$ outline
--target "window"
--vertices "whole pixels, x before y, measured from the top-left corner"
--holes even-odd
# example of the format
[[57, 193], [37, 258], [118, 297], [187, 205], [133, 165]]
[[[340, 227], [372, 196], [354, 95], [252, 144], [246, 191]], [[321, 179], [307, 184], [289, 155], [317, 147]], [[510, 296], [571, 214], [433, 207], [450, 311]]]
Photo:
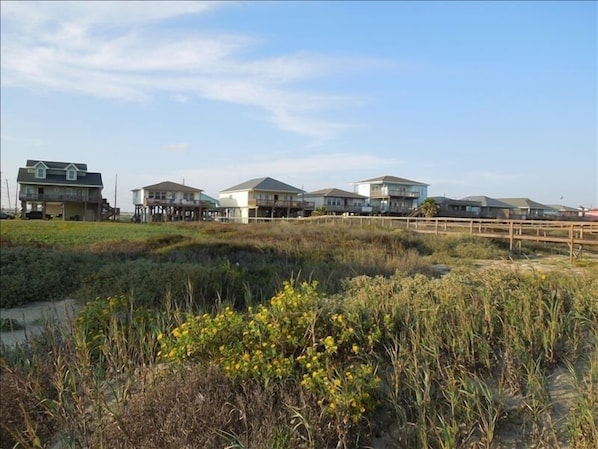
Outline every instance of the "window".
[[190, 192], [184, 192], [183, 195], [183, 199], [186, 200], [190, 201], [194, 200], [194, 194]]
[[38, 167], [36, 170], [36, 178], [42, 178], [42, 179], [46, 177], [46, 171], [44, 167]]
[[77, 179], [76, 172], [75, 170], [71, 169], [70, 168], [67, 172], [67, 180], [69, 180], [73, 181]]

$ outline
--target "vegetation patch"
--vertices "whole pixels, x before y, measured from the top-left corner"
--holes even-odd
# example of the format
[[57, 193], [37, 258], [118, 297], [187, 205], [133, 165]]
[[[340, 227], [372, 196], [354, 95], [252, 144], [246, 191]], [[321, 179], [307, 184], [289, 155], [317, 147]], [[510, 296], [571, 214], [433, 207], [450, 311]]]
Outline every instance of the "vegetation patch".
[[10, 318], [8, 318], [0, 317], [0, 332], [10, 332], [23, 329], [23, 325], [17, 320]]
[[[47, 326], [43, 334], [13, 348], [0, 347], [0, 371], [3, 401], [0, 437], [3, 447], [47, 447], [59, 438], [64, 447], [165, 448], [169, 447], [292, 448], [427, 448], [498, 447], [507, 431], [526, 447], [595, 447], [598, 443], [596, 386], [598, 382], [598, 273], [589, 266], [551, 271], [471, 268], [476, 258], [507, 258], [504, 247], [468, 236], [418, 236], [404, 230], [329, 226], [185, 224], [136, 227], [141, 235], [129, 238], [127, 226], [121, 238], [95, 227], [105, 238], [90, 237], [91, 247], [66, 240], [65, 227], [43, 227], [43, 234], [22, 244], [2, 227], [2, 301], [7, 304], [41, 295], [44, 275], [51, 295], [73, 295], [86, 301], [71, 330]], [[557, 396], [553, 387], [553, 373], [570, 372], [569, 396]], [[431, 270], [432, 263], [443, 263], [451, 269], [441, 276]], [[8, 274], [19, 279], [5, 291], [3, 282]]]

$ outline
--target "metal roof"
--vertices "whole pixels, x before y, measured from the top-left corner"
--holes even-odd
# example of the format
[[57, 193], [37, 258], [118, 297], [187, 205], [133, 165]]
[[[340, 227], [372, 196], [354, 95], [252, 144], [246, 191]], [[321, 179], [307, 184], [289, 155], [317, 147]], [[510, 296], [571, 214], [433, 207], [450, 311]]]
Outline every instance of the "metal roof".
[[100, 173], [86, 172], [84, 176], [79, 175], [77, 180], [67, 180], [65, 174], [58, 175], [54, 174], [46, 173], [46, 177], [42, 179], [35, 177], [35, 173], [30, 173], [28, 168], [20, 168], [18, 173], [17, 182], [21, 184], [49, 185], [60, 186], [99, 187], [103, 187], [102, 178]]
[[365, 180], [352, 183], [353, 184], [367, 184], [365, 183], [374, 184], [378, 184], [387, 183], [396, 184], [413, 185], [430, 186], [427, 184], [411, 180], [405, 178], [401, 178], [393, 176], [381, 176], [379, 177], [373, 178]]
[[324, 189], [307, 193], [305, 193], [303, 197], [312, 196], [332, 197], [343, 198], [367, 199], [367, 197], [358, 194], [353, 192], [350, 192], [335, 188], [330, 188]]
[[221, 191], [221, 192], [247, 191], [252, 190], [297, 193], [303, 193], [304, 191], [269, 177], [262, 178], [257, 178], [249, 180], [245, 182]]

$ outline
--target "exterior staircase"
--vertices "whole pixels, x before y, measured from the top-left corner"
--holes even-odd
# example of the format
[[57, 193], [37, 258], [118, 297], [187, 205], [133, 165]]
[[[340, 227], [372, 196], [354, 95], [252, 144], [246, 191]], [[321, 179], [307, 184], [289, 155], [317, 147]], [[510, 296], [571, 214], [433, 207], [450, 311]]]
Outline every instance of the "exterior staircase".
[[110, 220], [114, 221], [118, 221], [120, 217], [120, 208], [111, 207], [106, 198], [103, 198], [103, 201], [101, 205], [101, 221], [106, 221]]

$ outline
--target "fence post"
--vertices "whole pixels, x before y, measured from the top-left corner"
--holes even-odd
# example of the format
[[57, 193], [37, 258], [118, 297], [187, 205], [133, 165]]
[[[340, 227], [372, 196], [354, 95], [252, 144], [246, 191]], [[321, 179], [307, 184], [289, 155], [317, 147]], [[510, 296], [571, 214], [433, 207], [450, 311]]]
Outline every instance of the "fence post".
[[513, 221], [510, 221], [509, 224], [509, 249], [511, 253], [513, 250], [513, 246], [514, 230], [514, 226]]
[[569, 237], [570, 257], [570, 263], [573, 263], [574, 257], [574, 225], [572, 224], [570, 226], [569, 233]]

